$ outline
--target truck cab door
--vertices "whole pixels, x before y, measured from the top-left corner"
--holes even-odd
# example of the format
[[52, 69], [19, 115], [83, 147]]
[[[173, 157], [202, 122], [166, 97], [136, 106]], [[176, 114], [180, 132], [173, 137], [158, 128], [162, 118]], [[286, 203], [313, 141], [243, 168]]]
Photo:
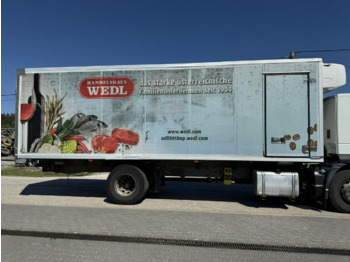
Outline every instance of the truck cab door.
[[309, 157], [309, 153], [306, 155], [303, 151], [303, 146], [308, 139], [309, 113], [309, 73], [291, 73], [287, 74], [265, 74], [265, 157]]

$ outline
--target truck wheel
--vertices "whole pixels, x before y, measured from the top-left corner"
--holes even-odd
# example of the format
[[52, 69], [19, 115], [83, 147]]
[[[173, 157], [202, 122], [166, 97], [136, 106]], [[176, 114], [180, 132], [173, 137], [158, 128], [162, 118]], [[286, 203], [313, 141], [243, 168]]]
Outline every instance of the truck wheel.
[[343, 170], [345, 171], [341, 171], [335, 175], [331, 182], [330, 187], [330, 195], [329, 195], [331, 203], [338, 211], [346, 213], [350, 213], [350, 170]]
[[134, 204], [140, 201], [145, 195], [148, 190], [149, 186], [146, 176], [143, 171], [136, 167], [131, 165], [120, 165], [113, 169], [109, 175], [107, 181], [107, 193], [112, 202], [118, 204]]

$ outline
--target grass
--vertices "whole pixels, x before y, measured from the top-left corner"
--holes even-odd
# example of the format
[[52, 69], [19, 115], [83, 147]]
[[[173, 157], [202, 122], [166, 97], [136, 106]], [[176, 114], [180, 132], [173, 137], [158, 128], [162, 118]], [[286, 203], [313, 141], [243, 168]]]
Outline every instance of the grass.
[[14, 168], [2, 169], [1, 172], [1, 176], [25, 177], [76, 177], [80, 177], [90, 175], [94, 173], [85, 172], [77, 173], [64, 173], [48, 172], [44, 172], [42, 171], [38, 168], [29, 168], [25, 167], [23, 168]]

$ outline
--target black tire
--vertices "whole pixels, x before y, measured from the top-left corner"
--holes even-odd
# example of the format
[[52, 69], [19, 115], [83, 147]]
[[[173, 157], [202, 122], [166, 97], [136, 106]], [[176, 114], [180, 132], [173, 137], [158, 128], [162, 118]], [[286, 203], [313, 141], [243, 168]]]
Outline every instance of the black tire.
[[116, 167], [115, 167], [109, 175], [107, 181], [107, 193], [109, 198], [113, 203], [120, 204], [129, 205], [138, 203], [145, 195], [149, 189], [149, 185], [148, 181], [144, 172], [137, 167], [130, 165], [121, 165]]
[[346, 170], [342, 171], [338, 172], [340, 173], [336, 173], [331, 182], [329, 190], [330, 190], [329, 195], [332, 206], [336, 209], [341, 212], [348, 213], [350, 213], [350, 170]]

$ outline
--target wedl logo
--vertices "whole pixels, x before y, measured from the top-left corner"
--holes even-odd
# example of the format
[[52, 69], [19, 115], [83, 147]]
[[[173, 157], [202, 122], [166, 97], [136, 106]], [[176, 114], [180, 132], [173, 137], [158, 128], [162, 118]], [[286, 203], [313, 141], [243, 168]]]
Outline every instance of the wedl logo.
[[89, 99], [127, 98], [132, 95], [135, 89], [134, 84], [130, 78], [126, 77], [98, 77], [94, 78], [86, 78], [80, 82], [79, 91], [82, 97]]

